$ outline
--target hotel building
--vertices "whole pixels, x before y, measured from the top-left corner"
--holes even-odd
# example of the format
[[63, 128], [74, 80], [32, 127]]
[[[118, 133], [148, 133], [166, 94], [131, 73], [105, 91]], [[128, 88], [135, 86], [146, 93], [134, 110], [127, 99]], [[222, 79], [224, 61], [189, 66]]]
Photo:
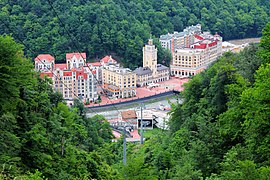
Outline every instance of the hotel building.
[[169, 68], [163, 65], [159, 64], [157, 64], [157, 49], [153, 43], [153, 39], [149, 39], [148, 44], [145, 45], [142, 50], [143, 52], [143, 67], [140, 67], [136, 69], [133, 71], [137, 76], [137, 86], [146, 86], [152, 83], [155, 83], [164, 81], [169, 80]]
[[208, 32], [201, 33], [201, 26], [199, 25], [187, 27], [184, 31], [180, 33], [176, 32], [173, 34], [162, 35], [160, 38], [161, 46], [170, 50], [172, 54], [172, 60], [170, 66], [170, 71], [171, 75], [178, 77], [187, 77], [195, 75], [207, 68], [209, 65], [220, 57], [222, 52], [222, 37], [217, 34], [213, 35]]
[[87, 67], [85, 63], [86, 57], [86, 53], [67, 53], [66, 56], [66, 63], [60, 64], [55, 64], [55, 58], [48, 54], [44, 54], [38, 55], [35, 59], [35, 70], [40, 72], [41, 77], [47, 76], [51, 78], [53, 82], [53, 86], [56, 91], [62, 93], [64, 99], [71, 100], [78, 97], [85, 100], [85, 102], [91, 102], [96, 101], [98, 97], [97, 92], [97, 84], [95, 76], [97, 71], [91, 70]]
[[127, 98], [136, 96], [136, 74], [131, 71], [130, 69], [126, 68], [119, 67], [119, 64], [111, 64], [107, 65], [104, 65], [102, 71], [102, 78], [103, 88], [106, 92], [108, 96], [119, 98]]

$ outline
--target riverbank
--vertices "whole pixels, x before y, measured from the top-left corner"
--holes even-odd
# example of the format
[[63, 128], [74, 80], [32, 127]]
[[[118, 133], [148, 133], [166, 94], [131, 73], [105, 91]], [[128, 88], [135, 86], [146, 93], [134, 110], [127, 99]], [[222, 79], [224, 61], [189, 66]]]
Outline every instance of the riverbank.
[[165, 97], [170, 97], [176, 95], [174, 94], [179, 94], [183, 89], [182, 85], [187, 82], [188, 82], [188, 78], [183, 79], [172, 77], [170, 80], [158, 83], [159, 85], [158, 87], [152, 88], [150, 89], [146, 87], [143, 87], [137, 88], [137, 92], [136, 97], [127, 98], [123, 99], [122, 98], [116, 99], [107, 99], [109, 98], [103, 95], [102, 98], [101, 96], [102, 102], [98, 104], [96, 104], [92, 103], [92, 104], [86, 106], [89, 110], [100, 111], [104, 111], [104, 109], [108, 110], [113, 108], [114, 109], [120, 107], [128, 106], [132, 104], [136, 104], [145, 103], [149, 101]]
[[109, 104], [101, 106], [88, 107], [88, 112], [93, 111], [97, 112], [101, 112], [105, 110], [108, 111], [115, 110], [116, 108], [119, 109], [129, 109], [135, 107], [137, 107], [141, 105], [141, 103], [145, 104], [149, 104], [162, 101], [164, 100], [175, 99], [173, 98], [177, 99], [179, 92], [175, 91], [167, 91], [169, 92], [161, 93], [156, 95], [150, 96], [144, 98], [140, 98], [132, 100], [120, 102], [112, 104]]

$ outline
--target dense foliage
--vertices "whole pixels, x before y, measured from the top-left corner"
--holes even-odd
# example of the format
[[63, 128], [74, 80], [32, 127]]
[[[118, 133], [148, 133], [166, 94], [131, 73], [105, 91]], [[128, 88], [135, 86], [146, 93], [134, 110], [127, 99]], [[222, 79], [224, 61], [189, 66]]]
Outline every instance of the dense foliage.
[[0, 96], [0, 179], [15, 179], [15, 177], [25, 179], [41, 179], [43, 176], [49, 179], [111, 179], [116, 174], [100, 156], [96, 151], [100, 147], [105, 143], [111, 141], [112, 133], [108, 122], [101, 116], [95, 116], [87, 119], [77, 107], [70, 108], [63, 102], [61, 94], [53, 92], [50, 79], [42, 79], [32, 71], [33, 67], [29, 60], [23, 58], [22, 46], [16, 44], [12, 38], [8, 36], [0, 36], [0, 82], [1, 83]]
[[[90, 59], [99, 58], [107, 54], [114, 54], [126, 66], [134, 68], [142, 64], [142, 47], [152, 33], [157, 38], [162, 34], [175, 31], [181, 31], [187, 26], [201, 23], [204, 31], [218, 32], [226, 39], [232, 39], [261, 36], [261, 30], [269, 20], [270, 10], [270, 1], [260, 0], [217, 0], [213, 1], [209, 0], [183, 0], [179, 1], [159, 0], [150, 0], [146, 1], [142, 0], [75, 0], [71, 1], [63, 0], [12, 0], [2, 0], [0, 3], [0, 20], [8, 24], [9, 28], [0, 22], [0, 34], [7, 33], [11, 33], [15, 34], [37, 54], [34, 54], [26, 48], [27, 56], [32, 58], [41, 53], [49, 53], [55, 56], [57, 60], [63, 60], [66, 52], [79, 51], [85, 51]], [[159, 61], [168, 63], [170, 58], [168, 52], [164, 51], [156, 41], [158, 48]]]
[[226, 53], [215, 63], [205, 71], [195, 76], [185, 85], [185, 89], [181, 95], [183, 102], [182, 104], [175, 104], [171, 113], [170, 126], [170, 131], [161, 131], [149, 139], [143, 146], [139, 145], [130, 146], [127, 166], [119, 166], [119, 170], [126, 179], [200, 179], [202, 178], [210, 180], [237, 179], [269, 179], [270, 175], [270, 123], [269, 119], [270, 113], [270, 82], [269, 78], [270, 74], [269, 54], [270, 34], [270, 23], [268, 23], [263, 32], [262, 41], [260, 47], [256, 46], [250, 46], [238, 54]]

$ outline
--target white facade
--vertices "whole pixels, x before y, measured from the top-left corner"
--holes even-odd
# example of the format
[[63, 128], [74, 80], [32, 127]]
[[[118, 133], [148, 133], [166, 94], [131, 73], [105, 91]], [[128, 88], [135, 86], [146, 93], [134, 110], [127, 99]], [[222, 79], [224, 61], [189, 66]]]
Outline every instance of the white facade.
[[[51, 77], [53, 81], [54, 89], [62, 94], [64, 99], [71, 100], [79, 97], [86, 102], [92, 102], [98, 100], [97, 87], [97, 83], [95, 77], [96, 72], [92, 71], [85, 65], [85, 61], [86, 57], [85, 53], [70, 53], [66, 55], [67, 60], [65, 64], [54, 64], [54, 59], [51, 55], [42, 56], [48, 59], [53, 59], [50, 63], [55, 65], [49, 70], [45, 70], [37, 69], [35, 70], [41, 71], [41, 76], [47, 76]], [[40, 54], [35, 60], [35, 64], [38, 65], [40, 64]], [[40, 66], [35, 66], [38, 67]]]

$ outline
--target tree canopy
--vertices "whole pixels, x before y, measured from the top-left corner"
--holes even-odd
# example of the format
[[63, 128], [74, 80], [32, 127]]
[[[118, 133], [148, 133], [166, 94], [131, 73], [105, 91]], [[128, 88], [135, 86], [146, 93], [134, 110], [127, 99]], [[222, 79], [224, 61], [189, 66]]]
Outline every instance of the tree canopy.
[[15, 179], [15, 177], [26, 179], [41, 179], [45, 178], [52, 179], [111, 179], [113, 175], [112, 169], [109, 166], [95, 151], [106, 143], [111, 141], [112, 135], [111, 129], [108, 122], [103, 117], [98, 115], [88, 118], [85, 116], [84, 111], [79, 111], [81, 101], [77, 102], [75, 108], [68, 107], [62, 99], [62, 95], [52, 90], [51, 80], [47, 78], [43, 79], [39, 78], [39, 75], [34, 73], [30, 61], [23, 56], [22, 46], [18, 44], [9, 36], [0, 36], [0, 81], [3, 86], [0, 90], [0, 147], [0, 179]]
[[269, 99], [270, 83], [269, 79], [270, 71], [270, 64], [265, 58], [269, 56], [262, 56], [263, 52], [270, 53], [266, 42], [269, 38], [269, 23], [264, 30], [261, 45], [259, 46], [252, 45], [246, 48], [238, 54], [226, 53], [216, 62], [211, 65], [207, 70], [193, 77], [189, 82], [185, 84], [185, 89], [180, 95], [183, 101], [181, 104], [174, 104], [171, 113], [171, 118], [169, 122], [170, 130], [166, 131], [161, 130], [148, 139], [143, 146], [136, 145], [130, 146], [131, 152], [129, 153], [127, 167], [122, 167], [124, 171], [119, 170], [123, 177], [133, 177], [133, 179], [204, 179], [212, 180], [229, 179], [267, 179], [270, 177], [269, 146], [269, 114], [270, 103]]
[[[261, 36], [262, 29], [269, 20], [270, 14], [269, 9], [269, 3], [261, 0], [232, 0], [228, 1], [222, 0], [217, 1], [201, 0], [202, 1], [190, 0], [173, 1], [165, 0], [151, 0], [147, 1], [137, 0], [101, 0], [97, 1], [87, 0], [75, 0], [71, 2], [64, 0], [27, 0], [23, 1], [15, 0], [13, 1], [3, 0], [0, 4], [1, 11], [0, 16], [0, 20], [8, 24], [9, 30], [4, 24], [0, 23], [0, 34], [7, 33], [14, 33], [27, 44], [32, 50], [24, 49], [28, 57], [33, 58], [42, 53], [49, 53], [55, 56], [57, 60], [64, 60], [65, 53], [75, 51], [86, 52], [89, 60], [102, 57], [108, 54], [114, 55], [122, 64], [131, 68], [135, 68], [141, 65], [142, 61], [142, 48], [151, 34], [157, 38], [161, 35], [169, 32], [178, 31], [182, 31], [185, 27], [199, 23], [201, 24], [204, 31], [218, 32], [225, 40]], [[168, 65], [170, 58], [159, 45], [158, 50], [160, 64], [164, 60]]]

